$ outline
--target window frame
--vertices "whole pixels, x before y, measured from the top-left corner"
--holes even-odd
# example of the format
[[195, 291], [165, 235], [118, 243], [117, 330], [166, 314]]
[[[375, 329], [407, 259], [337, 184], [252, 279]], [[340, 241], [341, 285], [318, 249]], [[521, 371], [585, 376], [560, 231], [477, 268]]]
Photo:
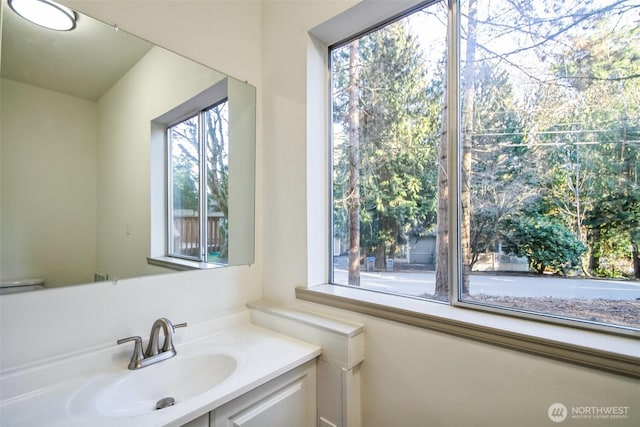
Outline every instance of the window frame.
[[[208, 252], [202, 248], [208, 248], [209, 243], [208, 238], [209, 234], [208, 225], [207, 174], [208, 170], [206, 159], [206, 140], [205, 117], [208, 111], [226, 103], [228, 109], [228, 95], [209, 105], [192, 112], [167, 124], [165, 129], [166, 155], [165, 173], [167, 181], [166, 188], [165, 204], [167, 221], [165, 225], [166, 241], [166, 257], [206, 264], [216, 264], [209, 261]], [[196, 117], [198, 124], [198, 156], [199, 166], [198, 184], [199, 210], [198, 223], [200, 252], [199, 256], [193, 256], [183, 255], [175, 252], [172, 228], [174, 218], [173, 207], [173, 184], [172, 143], [170, 133], [170, 128]]]
[[[202, 225], [202, 214], [203, 210], [202, 203], [202, 177], [203, 173], [202, 150], [202, 146], [201, 142], [202, 136], [201, 117], [203, 110], [199, 110], [173, 122], [168, 124], [165, 129], [165, 145], [166, 153], [165, 174], [167, 181], [166, 185], [165, 206], [167, 219], [165, 224], [166, 244], [166, 257], [198, 262], [206, 262], [206, 257], [203, 261], [202, 248], [202, 238], [203, 234]], [[198, 121], [198, 201], [198, 231], [200, 250], [199, 256], [189, 256], [176, 253], [174, 246], [174, 235], [172, 231], [172, 225], [174, 221], [174, 208], [173, 203], [174, 193], [173, 189], [174, 185], [174, 173], [172, 159], [173, 150], [172, 147], [172, 139], [170, 135], [171, 128], [181, 123], [194, 118]]]
[[147, 264], [180, 271], [217, 269], [229, 265], [215, 262], [205, 262], [190, 258], [169, 255], [169, 241], [170, 235], [168, 231], [171, 215], [169, 211], [171, 193], [169, 177], [169, 144], [168, 129], [172, 126], [224, 102], [229, 102], [228, 83], [228, 78], [225, 77], [191, 98], [160, 115], [150, 122], [151, 130], [150, 150], [151, 158], [151, 229], [150, 254], [147, 258]]
[[[482, 313], [488, 313], [509, 319], [531, 321], [588, 331], [604, 333], [609, 336], [640, 338], [640, 331], [634, 328], [563, 317], [558, 315], [504, 307], [478, 302], [462, 300], [461, 289], [463, 269], [462, 265], [461, 226], [462, 206], [460, 185], [461, 181], [461, 168], [462, 141], [460, 81], [461, 63], [461, 21], [459, 0], [442, 0], [448, 3], [447, 28], [447, 111], [448, 191], [450, 196], [448, 202], [449, 243], [448, 268], [449, 288], [448, 303], [434, 300], [419, 299], [426, 304], [448, 305], [453, 309], [467, 309]], [[333, 234], [333, 145], [331, 87], [331, 77], [329, 72], [327, 87], [329, 114], [327, 138], [328, 142], [328, 207], [329, 233], [327, 250], [328, 258], [328, 284], [332, 287], [341, 287], [349, 289], [347, 294], [363, 292], [367, 293], [378, 292], [364, 288], [355, 288], [348, 285], [334, 283], [334, 276], [332, 255], [334, 243]], [[439, 0], [423, 1], [348, 36], [335, 43], [326, 45], [325, 62], [331, 71], [331, 51], [352, 41], [439, 1]], [[298, 287], [296, 294], [298, 298], [318, 302], [319, 296]], [[416, 297], [383, 293], [381, 300], [385, 300], [387, 294], [393, 301], [408, 300], [416, 300]], [[323, 288], [322, 294], [330, 293], [333, 301], [330, 305], [336, 305], [335, 294], [342, 294]], [[343, 302], [348, 306], [354, 309], [352, 302]], [[370, 304], [365, 304], [367, 308], [364, 312], [368, 312], [371, 308]], [[397, 302], [391, 310], [397, 312]], [[370, 295], [365, 294], [364, 300], [368, 299]], [[391, 316], [397, 321], [397, 316]]]

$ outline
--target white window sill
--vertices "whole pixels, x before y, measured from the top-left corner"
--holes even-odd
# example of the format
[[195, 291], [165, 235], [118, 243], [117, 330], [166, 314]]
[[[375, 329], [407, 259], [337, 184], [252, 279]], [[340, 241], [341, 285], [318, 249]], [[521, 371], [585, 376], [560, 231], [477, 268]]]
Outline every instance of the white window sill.
[[640, 379], [640, 344], [639, 339], [574, 328], [451, 306], [446, 304], [404, 297], [344, 286], [326, 284], [307, 288], [296, 288], [297, 299], [318, 303], [461, 337], [553, 359]]
[[162, 267], [180, 271], [195, 270], [203, 270], [214, 269], [226, 266], [227, 265], [221, 264], [207, 263], [192, 261], [184, 259], [169, 257], [148, 257], [147, 260], [148, 264]]

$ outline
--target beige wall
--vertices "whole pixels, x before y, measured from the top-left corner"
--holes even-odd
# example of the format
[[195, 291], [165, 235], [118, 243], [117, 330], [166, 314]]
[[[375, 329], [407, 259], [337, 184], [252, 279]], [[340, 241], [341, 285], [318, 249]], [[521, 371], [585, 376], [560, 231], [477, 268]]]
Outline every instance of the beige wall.
[[[365, 325], [366, 357], [361, 369], [362, 379], [363, 427], [471, 426], [532, 426], [553, 425], [546, 414], [551, 403], [560, 402], [568, 406], [630, 406], [630, 419], [591, 422], [568, 420], [561, 425], [637, 425], [640, 421], [640, 385], [638, 381], [383, 320], [308, 303], [297, 302], [298, 306], [361, 322]], [[270, 146], [265, 155], [265, 218], [270, 227], [265, 228], [265, 275], [264, 293], [268, 298], [284, 303], [294, 303], [294, 286], [319, 284], [326, 276], [326, 182], [326, 147], [322, 133], [326, 131], [326, 93], [313, 87], [325, 87], [326, 67], [321, 58], [325, 49], [307, 35], [307, 31], [348, 7], [348, 2], [303, 1], [266, 1], [263, 6], [263, 84], [264, 138]]]
[[460, 426], [487, 427], [506, 426], [533, 427], [554, 425], [547, 416], [548, 407], [555, 402], [563, 403], [571, 412], [572, 406], [629, 406], [629, 418], [622, 420], [565, 420], [561, 426], [637, 426], [640, 419], [639, 381], [548, 359], [363, 315], [351, 313], [310, 303], [297, 303], [298, 307], [362, 323], [365, 329], [365, 360], [361, 366], [362, 413], [363, 427], [385, 427]]
[[[0, 168], [2, 175], [2, 253], [0, 269], [0, 280], [31, 278], [36, 277], [45, 279], [47, 286], [92, 282], [96, 256], [97, 115], [96, 103], [82, 99], [3, 79], [2, 84], [2, 164]], [[63, 164], [73, 167], [59, 167]], [[62, 246], [56, 242], [66, 242]]]

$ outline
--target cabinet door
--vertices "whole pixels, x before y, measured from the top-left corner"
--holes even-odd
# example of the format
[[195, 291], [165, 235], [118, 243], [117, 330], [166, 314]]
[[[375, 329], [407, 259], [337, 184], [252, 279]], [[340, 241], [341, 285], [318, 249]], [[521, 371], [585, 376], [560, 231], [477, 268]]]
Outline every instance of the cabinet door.
[[308, 364], [289, 372], [222, 406], [211, 413], [211, 427], [311, 427], [315, 425], [316, 410], [315, 403], [315, 360], [312, 365]]

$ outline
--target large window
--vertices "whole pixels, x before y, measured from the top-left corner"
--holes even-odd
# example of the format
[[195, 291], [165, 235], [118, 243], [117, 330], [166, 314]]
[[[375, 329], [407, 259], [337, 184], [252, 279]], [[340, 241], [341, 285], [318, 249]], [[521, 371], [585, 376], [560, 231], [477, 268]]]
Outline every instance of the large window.
[[450, 18], [446, 2], [431, 2], [369, 32], [330, 48], [332, 87], [332, 283], [479, 308], [620, 331], [640, 328], [640, 84], [640, 5], [633, 1], [555, 2], [529, 2], [464, 0], [460, 4], [459, 22]]
[[228, 207], [228, 148], [227, 101], [224, 100], [168, 127], [167, 131], [168, 151], [168, 219], [167, 224], [168, 252], [170, 256], [204, 262], [209, 262], [226, 264], [228, 259], [227, 229]]

